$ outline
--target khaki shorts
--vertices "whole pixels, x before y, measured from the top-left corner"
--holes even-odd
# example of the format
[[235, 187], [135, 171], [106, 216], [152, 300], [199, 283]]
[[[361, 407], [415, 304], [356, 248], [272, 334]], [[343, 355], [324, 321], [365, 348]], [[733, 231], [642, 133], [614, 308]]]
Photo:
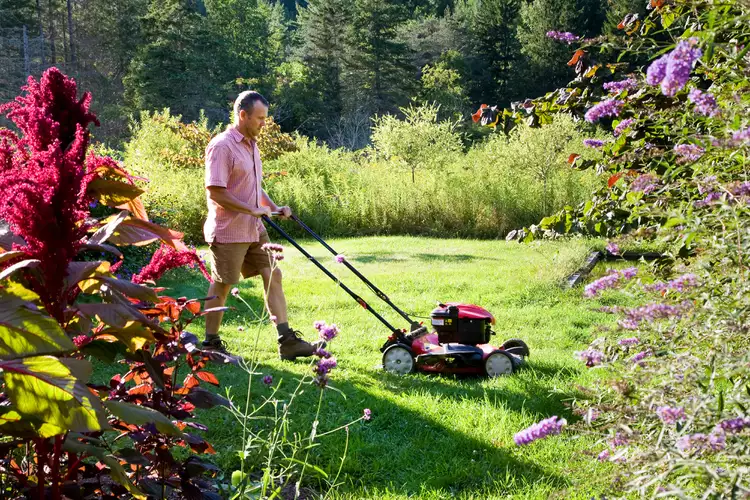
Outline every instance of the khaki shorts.
[[211, 256], [212, 268], [211, 275], [214, 281], [225, 284], [238, 284], [241, 276], [247, 278], [258, 275], [267, 267], [270, 271], [271, 266], [268, 253], [261, 249], [262, 245], [270, 241], [267, 232], [263, 231], [259, 236], [259, 241], [252, 243], [210, 243], [209, 248]]

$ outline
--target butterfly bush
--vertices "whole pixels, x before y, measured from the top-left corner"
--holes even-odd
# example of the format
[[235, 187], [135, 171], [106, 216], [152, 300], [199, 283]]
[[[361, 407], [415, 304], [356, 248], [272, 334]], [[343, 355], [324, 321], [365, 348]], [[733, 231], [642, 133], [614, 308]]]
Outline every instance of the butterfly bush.
[[629, 78], [624, 80], [618, 81], [608, 82], [603, 84], [603, 89], [609, 92], [618, 94], [626, 90], [632, 90], [636, 89], [638, 85], [636, 80], [633, 78]]
[[581, 37], [569, 32], [549, 31], [546, 34], [547, 37], [557, 41], [564, 42], [569, 44], [578, 41]]
[[534, 441], [553, 435], [557, 435], [567, 423], [566, 419], [555, 416], [543, 420], [519, 432], [514, 435], [514, 442], [520, 446], [529, 444]]

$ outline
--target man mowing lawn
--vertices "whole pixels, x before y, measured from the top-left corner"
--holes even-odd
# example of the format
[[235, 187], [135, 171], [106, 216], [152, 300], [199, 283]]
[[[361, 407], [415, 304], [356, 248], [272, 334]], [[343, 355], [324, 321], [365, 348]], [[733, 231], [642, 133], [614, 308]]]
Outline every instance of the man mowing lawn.
[[[277, 211], [287, 218], [292, 215], [289, 206], [278, 207], [261, 186], [262, 168], [257, 139], [268, 115], [268, 101], [258, 92], [246, 91], [238, 96], [234, 104], [234, 123], [210, 142], [206, 150], [205, 184], [207, 192], [208, 215], [204, 227], [204, 235], [211, 253], [213, 283], [209, 286], [208, 295], [214, 298], [206, 302], [206, 308], [223, 307], [231, 288], [239, 282], [241, 276], [247, 278], [260, 275], [263, 279], [269, 313], [276, 318], [280, 359], [293, 360], [297, 357], [311, 356], [316, 349], [326, 345], [320, 342], [308, 343], [302, 339], [299, 333], [288, 326], [286, 301], [282, 286], [281, 269], [271, 267], [268, 255], [262, 246], [270, 241], [260, 217]], [[226, 346], [218, 333], [224, 313], [220, 311], [207, 314], [203, 348], [227, 353]]]

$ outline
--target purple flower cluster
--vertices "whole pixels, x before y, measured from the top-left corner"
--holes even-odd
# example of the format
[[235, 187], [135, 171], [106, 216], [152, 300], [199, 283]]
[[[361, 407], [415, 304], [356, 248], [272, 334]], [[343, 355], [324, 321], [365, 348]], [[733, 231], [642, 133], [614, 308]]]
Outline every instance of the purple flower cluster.
[[283, 256], [284, 247], [279, 244], [269, 243], [262, 244], [261, 249], [266, 251], [274, 262], [278, 262], [284, 260], [284, 254]]
[[638, 338], [636, 337], [631, 337], [627, 338], [621, 339], [618, 341], [618, 345], [623, 346], [631, 346], [639, 343], [640, 342]]
[[610, 456], [610, 451], [606, 449], [604, 450], [598, 454], [597, 459], [602, 462], [609, 460]]
[[705, 149], [693, 144], [679, 144], [674, 146], [674, 150], [677, 155], [682, 159], [688, 161], [696, 161], [705, 153]]
[[673, 290], [682, 293], [688, 289], [693, 288], [698, 285], [698, 280], [696, 274], [688, 273], [665, 283], [663, 282], [658, 282], [644, 287], [647, 291], [656, 292], [662, 292], [668, 290]]
[[716, 426], [722, 430], [722, 431], [732, 433], [738, 433], [747, 428], [750, 428], [750, 418], [746, 417], [738, 417], [731, 419], [725, 420], [721, 422]]
[[590, 348], [584, 351], [579, 351], [575, 352], [576, 357], [580, 360], [585, 362], [587, 367], [592, 367], [601, 364], [604, 358], [604, 353], [600, 351]]
[[682, 89], [688, 81], [690, 74], [696, 62], [702, 55], [701, 49], [697, 48], [698, 38], [690, 38], [690, 39], [679, 42], [674, 50], [658, 59], [651, 64], [647, 71], [647, 82], [651, 85], [660, 84], [663, 95], [674, 96], [676, 92]]
[[620, 432], [616, 432], [615, 436], [610, 442], [610, 447], [615, 448], [627, 445], [629, 441], [627, 434]]
[[262, 380], [263, 384], [267, 386], [271, 386], [273, 382], [273, 377], [270, 375], [265, 375]]
[[621, 134], [635, 123], [635, 119], [625, 119], [620, 122], [615, 128], [613, 133], [616, 136], [622, 135]]
[[549, 31], [546, 34], [547, 37], [557, 41], [564, 42], [570, 44], [580, 39], [581, 37], [569, 32]]
[[708, 193], [704, 199], [696, 201], [694, 204], [696, 208], [700, 208], [704, 207], [709, 206], [720, 200], [722, 196], [722, 192], [714, 191]]
[[[331, 370], [337, 366], [337, 362], [335, 358], [330, 355], [331, 354], [324, 351], [327, 356], [321, 357], [314, 363], [313, 368], [315, 375], [314, 381], [321, 389], [327, 385], [329, 378], [328, 374], [329, 374]], [[322, 352], [322, 349], [317, 350]]]
[[368, 421], [371, 419], [371, 411], [369, 408], [365, 408], [363, 411], [363, 420]]
[[641, 364], [642, 361], [647, 357], [651, 356], [652, 354], [653, 353], [649, 350], [648, 350], [640, 352], [631, 358], [631, 362], [635, 364]]
[[598, 148], [602, 147], [605, 143], [605, 141], [597, 139], [593, 139], [589, 138], [583, 140], [583, 144], [587, 147], [594, 148]]
[[624, 105], [624, 101], [620, 100], [610, 99], [598, 103], [588, 110], [585, 114], [585, 119], [591, 123], [595, 123], [601, 119], [601, 118], [613, 116], [619, 116], [620, 110]]
[[616, 93], [618, 94], [623, 91], [635, 89], [637, 86], [636, 80], [632, 78], [629, 78], [624, 80], [618, 81], [608, 82], [603, 84], [603, 89], [611, 93]]
[[667, 406], [661, 406], [656, 409], [656, 413], [659, 418], [666, 424], [672, 424], [686, 419], [684, 408], [680, 407], [674, 408]]
[[555, 435], [560, 433], [563, 426], [567, 424], [566, 419], [553, 416], [532, 425], [526, 429], [519, 432], [514, 435], [514, 442], [518, 445], [526, 445], [538, 439], [544, 438], [550, 435]]
[[587, 285], [584, 290], [584, 296], [590, 298], [595, 296], [603, 290], [614, 288], [619, 285], [621, 281], [634, 278], [637, 273], [637, 268], [631, 267], [621, 271], [615, 270], [609, 270], [607, 275]]
[[688, 99], [695, 104], [695, 111], [703, 116], [714, 117], [719, 114], [719, 108], [713, 95], [694, 88], [688, 93]]
[[638, 177], [632, 182], [631, 187], [631, 191], [642, 192], [646, 195], [650, 194], [654, 191], [659, 187], [659, 183], [657, 177], [652, 174], [643, 174]]
[[723, 432], [713, 432], [708, 435], [700, 433], [684, 436], [677, 440], [676, 445], [679, 450], [685, 453], [695, 452], [699, 454], [710, 452], [714, 452], [722, 450], [726, 447], [726, 439]]
[[678, 305], [672, 305], [661, 303], [654, 303], [641, 306], [625, 311], [626, 318], [619, 322], [620, 326], [625, 329], [637, 329], [641, 322], [646, 321], [651, 322], [658, 319], [664, 319], [672, 317], [679, 317], [683, 315], [685, 311], [691, 307], [690, 302], [686, 301]]
[[616, 243], [610, 242], [607, 243], [606, 249], [610, 254], [615, 255], [619, 255], [621, 252], [619, 247]]
[[750, 127], [736, 131], [732, 134], [731, 143], [732, 146], [738, 146], [750, 141]]
[[743, 197], [750, 196], [750, 181], [746, 181], [740, 182], [739, 181], [732, 184], [728, 187], [729, 191], [733, 196], [738, 197]]
[[320, 339], [326, 342], [328, 342], [332, 340], [338, 335], [339, 331], [338, 327], [335, 324], [327, 325], [325, 321], [315, 321], [314, 324], [315, 329], [318, 330]]
[[345, 255], [341, 254], [337, 254], [334, 258], [337, 263], [343, 263], [347, 260], [346, 259]]

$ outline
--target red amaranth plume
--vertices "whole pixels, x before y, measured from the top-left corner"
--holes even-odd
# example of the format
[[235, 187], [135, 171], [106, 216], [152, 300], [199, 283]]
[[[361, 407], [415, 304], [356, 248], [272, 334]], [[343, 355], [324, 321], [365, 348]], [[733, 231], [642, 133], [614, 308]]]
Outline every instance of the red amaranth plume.
[[179, 267], [188, 265], [192, 267], [198, 266], [201, 272], [209, 282], [213, 282], [204, 265], [200, 258], [194, 250], [183, 251], [179, 251], [163, 243], [160, 248], [154, 253], [151, 260], [148, 265], [144, 266], [139, 273], [133, 276], [131, 281], [138, 284], [148, 281], [155, 281], [161, 277], [166, 271]]
[[9, 103], [0, 105], [0, 111], [13, 121], [21, 132], [21, 137], [9, 131], [0, 132], [0, 212], [0, 217], [8, 223], [12, 232], [23, 238], [27, 244], [16, 249], [25, 251], [29, 258], [40, 260], [41, 281], [29, 273], [31, 287], [38, 294], [50, 314], [60, 321], [67, 302], [64, 292], [64, 279], [69, 262], [74, 258], [89, 227], [85, 222], [89, 214], [87, 188], [96, 173], [88, 171], [84, 163], [89, 139], [88, 125], [93, 122], [99, 124], [95, 116], [89, 112], [90, 94], [85, 94], [80, 100], [76, 99], [76, 84], [55, 68], [49, 68], [38, 82], [30, 77], [26, 86], [22, 89], [25, 93]]

